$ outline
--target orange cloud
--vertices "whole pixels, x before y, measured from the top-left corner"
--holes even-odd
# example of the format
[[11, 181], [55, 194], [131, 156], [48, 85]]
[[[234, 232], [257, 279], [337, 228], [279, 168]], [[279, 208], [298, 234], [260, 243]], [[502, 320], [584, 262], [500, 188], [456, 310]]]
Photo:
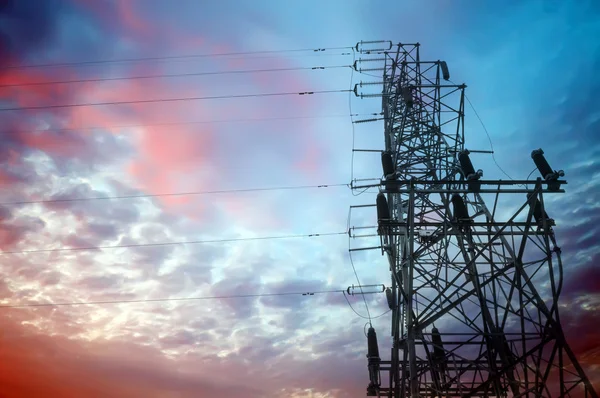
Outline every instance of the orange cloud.
[[220, 385], [204, 380], [201, 375], [183, 372], [174, 367], [172, 361], [167, 359], [154, 349], [142, 347], [132, 343], [103, 341], [93, 342], [83, 342], [68, 339], [64, 337], [39, 334], [29, 327], [18, 325], [19, 321], [25, 320], [30, 316], [11, 310], [2, 310], [6, 312], [0, 317], [3, 326], [0, 335], [0, 355], [3, 359], [0, 364], [0, 398], [37, 397], [69, 398], [140, 397], [156, 398], [171, 396], [180, 398], [193, 397], [234, 397], [245, 396], [256, 397], [260, 396], [253, 389], [227, 384]]

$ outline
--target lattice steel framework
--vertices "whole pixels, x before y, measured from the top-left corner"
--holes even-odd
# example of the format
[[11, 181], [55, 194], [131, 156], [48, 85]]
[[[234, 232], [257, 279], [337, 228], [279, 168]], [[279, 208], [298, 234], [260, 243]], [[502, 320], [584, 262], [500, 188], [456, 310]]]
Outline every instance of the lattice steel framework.
[[[562, 285], [563, 268], [553, 229], [554, 222], [543, 209], [546, 194], [563, 192], [563, 173], [550, 169], [540, 150], [531, 154], [543, 177], [533, 181], [483, 180], [481, 170], [475, 171], [464, 142], [465, 86], [451, 83], [447, 65], [442, 61], [421, 61], [418, 44], [397, 44], [395, 52], [390, 42], [390, 50], [363, 50], [363, 54], [372, 54], [356, 63], [357, 70], [383, 70], [383, 82], [357, 83], [354, 93], [360, 97], [382, 97], [386, 147], [382, 154], [383, 177], [378, 185], [376, 230], [391, 271], [391, 287], [386, 291], [392, 314], [392, 347], [390, 360], [380, 360], [374, 329], [368, 329], [369, 396], [406, 397], [598, 397], [565, 339], [560, 323], [558, 301]], [[381, 61], [385, 66], [359, 69], [369, 61]], [[350, 228], [350, 237], [356, 237], [356, 230], [365, 226]], [[353, 184], [354, 189], [363, 189], [369, 186]], [[368, 93], [374, 86], [384, 90]], [[512, 210], [499, 210], [504, 205]], [[485, 201], [493, 203], [490, 210]]]

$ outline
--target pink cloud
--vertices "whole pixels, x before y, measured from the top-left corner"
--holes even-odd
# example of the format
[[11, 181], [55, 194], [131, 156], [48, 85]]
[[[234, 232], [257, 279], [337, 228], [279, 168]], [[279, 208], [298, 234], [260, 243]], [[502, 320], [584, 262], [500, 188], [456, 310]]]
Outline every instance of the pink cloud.
[[[117, 396], [122, 397], [161, 397], [173, 395], [181, 398], [194, 397], [213, 397], [236, 398], [242, 396], [251, 398], [282, 397], [276, 393], [284, 388], [289, 392], [311, 389], [315, 392], [332, 391], [331, 398], [348, 398], [364, 392], [364, 382], [356, 377], [359, 369], [352, 360], [339, 367], [341, 357], [334, 355], [311, 362], [295, 358], [288, 354], [279, 355], [271, 346], [269, 339], [258, 339], [238, 352], [223, 358], [204, 354], [197, 350], [183, 355], [176, 361], [168, 359], [155, 347], [141, 345], [131, 341], [111, 340], [82, 341], [63, 337], [62, 332], [75, 333], [67, 325], [72, 324], [69, 316], [65, 317], [64, 309], [47, 308], [37, 311], [7, 310], [0, 316], [3, 326], [0, 336], [0, 354], [4, 359], [0, 364], [0, 382], [3, 386], [2, 398], [50, 396], [58, 398], [95, 397]], [[64, 323], [61, 333], [50, 336], [38, 332], [30, 326], [23, 326], [21, 322], [50, 317]], [[190, 344], [189, 337], [174, 335], [171, 339], [162, 341], [178, 346]], [[211, 341], [203, 341], [201, 347], [214, 350]], [[132, 329], [147, 332], [138, 325], [132, 324]], [[259, 357], [268, 363], [257, 363]], [[238, 376], [232, 381], [231, 374]]]
[[[216, 385], [195, 375], [187, 374], [172, 368], [170, 362], [154, 349], [143, 348], [135, 344], [112, 342], [94, 342], [88, 343], [73, 341], [63, 337], [51, 337], [40, 334], [16, 324], [15, 320], [2, 315], [3, 329], [0, 338], [0, 354], [4, 359], [0, 364], [0, 382], [2, 386], [2, 398], [51, 396], [58, 398], [97, 397], [116, 396], [125, 397], [142, 396], [152, 398], [175, 394], [179, 397], [217, 396], [230, 397], [238, 396], [235, 391], [244, 391], [244, 396], [258, 396], [249, 388], [232, 387], [227, 385]], [[23, 319], [23, 314], [12, 313], [18, 319]]]
[[262, 199], [262, 196], [254, 196], [254, 197], [230, 195], [220, 195], [217, 199], [222, 208], [226, 209], [226, 212], [232, 223], [236, 225], [254, 230], [280, 230], [289, 226], [290, 222], [289, 217], [282, 217], [282, 213], [274, 210], [272, 201], [266, 199]]

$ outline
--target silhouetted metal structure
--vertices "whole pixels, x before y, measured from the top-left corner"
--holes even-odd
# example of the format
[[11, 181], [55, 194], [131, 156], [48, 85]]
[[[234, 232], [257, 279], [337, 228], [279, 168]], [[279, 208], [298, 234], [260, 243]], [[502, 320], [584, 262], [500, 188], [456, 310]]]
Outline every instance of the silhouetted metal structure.
[[443, 61], [424, 61], [420, 59], [419, 44], [386, 44], [384, 49], [363, 50], [367, 45], [373, 47], [376, 42], [360, 42], [356, 49], [363, 57], [354, 64], [357, 71], [383, 71], [383, 81], [357, 84], [353, 92], [361, 98], [382, 97], [385, 148], [381, 154], [383, 177], [379, 184], [365, 185], [353, 183], [353, 188], [380, 187], [376, 200], [377, 226], [350, 227], [350, 237], [358, 237], [357, 230], [373, 227], [380, 238], [380, 248], [390, 262], [391, 286], [386, 293], [392, 316], [392, 348], [389, 360], [381, 360], [374, 328], [368, 330], [368, 366], [370, 382], [366, 396], [398, 397], [598, 397], [565, 339], [560, 323], [558, 300], [562, 288], [563, 266], [553, 230], [554, 222], [544, 210], [544, 199], [549, 193], [561, 193], [564, 173], [551, 168], [540, 149], [530, 154], [541, 175], [536, 181], [486, 180], [464, 145], [465, 85], [451, 83], [447, 64]]

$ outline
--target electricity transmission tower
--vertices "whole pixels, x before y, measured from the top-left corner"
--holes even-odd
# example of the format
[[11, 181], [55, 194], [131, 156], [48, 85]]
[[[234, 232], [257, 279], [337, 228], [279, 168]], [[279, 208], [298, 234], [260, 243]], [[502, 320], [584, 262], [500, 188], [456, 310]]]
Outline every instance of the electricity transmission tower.
[[366, 396], [399, 397], [598, 397], [565, 339], [560, 323], [558, 300], [562, 288], [563, 266], [553, 229], [554, 222], [545, 211], [544, 200], [550, 194], [563, 192], [564, 172], [551, 169], [541, 150], [532, 151], [531, 158], [542, 176], [535, 181], [484, 180], [482, 171], [475, 169], [470, 153], [464, 146], [465, 85], [451, 83], [446, 62], [421, 60], [418, 44], [385, 45], [386, 49], [363, 49], [378, 42], [360, 42], [355, 49], [363, 57], [354, 64], [357, 71], [382, 71], [384, 80], [357, 84], [353, 92], [360, 98], [381, 97], [385, 147], [381, 154], [383, 176], [377, 184], [368, 185], [352, 184], [355, 189], [380, 188], [376, 200], [377, 225], [350, 228], [350, 237], [358, 237], [357, 231], [372, 227], [379, 239], [379, 247], [389, 262], [391, 285], [386, 292], [392, 315], [390, 360], [381, 360], [375, 330], [371, 327], [368, 332], [368, 365], [370, 382]]

